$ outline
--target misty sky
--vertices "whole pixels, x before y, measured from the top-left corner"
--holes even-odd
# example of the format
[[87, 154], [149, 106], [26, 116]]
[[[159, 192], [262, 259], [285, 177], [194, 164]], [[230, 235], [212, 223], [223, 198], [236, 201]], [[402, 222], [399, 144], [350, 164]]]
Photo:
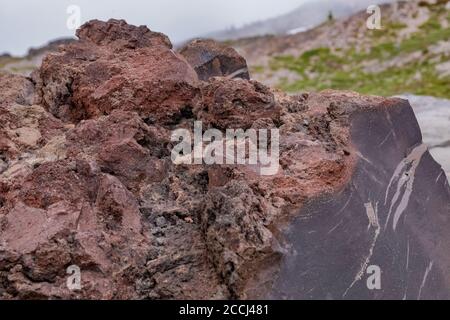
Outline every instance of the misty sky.
[[38, 47], [53, 39], [75, 35], [74, 31], [67, 28], [66, 23], [69, 16], [66, 11], [69, 5], [78, 5], [81, 9], [81, 18], [82, 22], [95, 18], [103, 20], [110, 18], [122, 18], [135, 25], [147, 25], [151, 30], [163, 32], [168, 35], [174, 43], [213, 31], [219, 30], [233, 26], [237, 26], [285, 13], [299, 6], [308, 0], [0, 0], [0, 54], [6, 52], [16, 55], [22, 55], [26, 53], [29, 47]]

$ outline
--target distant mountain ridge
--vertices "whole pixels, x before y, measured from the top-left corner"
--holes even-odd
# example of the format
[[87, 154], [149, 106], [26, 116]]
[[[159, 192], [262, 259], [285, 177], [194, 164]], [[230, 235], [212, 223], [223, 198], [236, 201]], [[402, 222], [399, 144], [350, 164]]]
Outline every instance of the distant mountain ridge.
[[332, 13], [333, 17], [337, 19], [347, 17], [367, 7], [372, 4], [392, 2], [391, 0], [319, 0], [315, 1], [311, 0], [291, 12], [272, 18], [248, 24], [239, 28], [233, 28], [210, 33], [205, 35], [206, 37], [221, 41], [232, 40], [257, 36], [268, 35], [279, 35], [293, 33], [303, 31], [314, 27], [322, 23], [327, 20], [330, 12]]

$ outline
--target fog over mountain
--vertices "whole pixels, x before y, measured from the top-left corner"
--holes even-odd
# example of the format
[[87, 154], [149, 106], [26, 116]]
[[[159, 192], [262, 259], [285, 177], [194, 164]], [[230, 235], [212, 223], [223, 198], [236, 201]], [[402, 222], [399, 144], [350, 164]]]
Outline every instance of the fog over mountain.
[[244, 26], [239, 28], [231, 28], [207, 34], [206, 36], [212, 38], [219, 40], [234, 40], [242, 38], [264, 35], [277, 35], [289, 33], [293, 33], [306, 30], [316, 26], [326, 21], [331, 13], [334, 18], [341, 18], [346, 17], [366, 8], [372, 4], [392, 2], [391, 0], [319, 0], [311, 1], [311, 0], [288, 13], [265, 20], [261, 20]]

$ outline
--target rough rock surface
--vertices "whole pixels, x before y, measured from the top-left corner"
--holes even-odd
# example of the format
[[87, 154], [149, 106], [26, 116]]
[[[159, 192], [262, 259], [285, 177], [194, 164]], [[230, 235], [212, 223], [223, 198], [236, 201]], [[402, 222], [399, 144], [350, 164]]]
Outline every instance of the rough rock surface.
[[[175, 299], [204, 299], [269, 297], [342, 298], [370, 296], [358, 280], [362, 270], [376, 258], [388, 280], [372, 298], [401, 297], [406, 291], [406, 298], [443, 298], [450, 287], [448, 254], [450, 243], [448, 236], [450, 192], [443, 173], [422, 146], [420, 132], [410, 107], [405, 100], [362, 96], [355, 93], [334, 91], [288, 96], [254, 81], [213, 76], [204, 81], [192, 61], [173, 51], [166, 36], [117, 20], [88, 22], [78, 32], [79, 40], [46, 57], [41, 68], [30, 78], [0, 74], [0, 271], [0, 299], [34, 298]], [[176, 165], [171, 160], [171, 132], [178, 128], [193, 130], [195, 120], [201, 120], [206, 128], [278, 128], [280, 132], [280, 168], [275, 175], [261, 176], [253, 165]], [[74, 264], [81, 269], [81, 290], [68, 290], [66, 269]], [[411, 256], [405, 266], [411, 276], [405, 279], [398, 276], [404, 261], [405, 244]], [[233, 61], [219, 59], [226, 71], [234, 68]], [[339, 223], [340, 231], [333, 233], [333, 223]], [[335, 213], [326, 206], [343, 207]], [[355, 196], [347, 208], [348, 193]]]
[[[40, 69], [34, 74], [37, 84], [37, 89], [42, 99], [41, 103], [54, 115], [63, 120], [73, 122], [109, 114], [116, 109], [138, 112], [140, 116], [150, 122], [156, 122], [164, 124], [174, 122], [189, 105], [196, 92], [197, 75], [184, 58], [173, 51], [171, 44], [167, 37], [161, 34], [152, 32], [145, 27], [131, 27], [123, 21], [111, 20], [106, 23], [98, 21], [89, 22], [76, 32], [81, 41], [65, 47], [62, 52], [48, 55], [44, 60]], [[166, 112], [155, 112], [162, 108]]]

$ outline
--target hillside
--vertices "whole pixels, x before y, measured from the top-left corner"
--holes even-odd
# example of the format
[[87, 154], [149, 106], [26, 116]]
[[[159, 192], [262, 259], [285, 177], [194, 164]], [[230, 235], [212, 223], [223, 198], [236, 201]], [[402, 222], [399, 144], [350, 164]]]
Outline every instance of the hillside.
[[382, 5], [382, 30], [370, 30], [365, 26], [368, 15], [364, 10], [346, 19], [327, 22], [314, 29], [293, 35], [279, 36], [267, 36], [243, 39], [232, 42], [233, 46], [248, 60], [253, 78], [267, 84], [276, 86], [289, 92], [320, 90], [328, 88], [337, 89], [349, 89], [363, 93], [389, 96], [397, 94], [408, 93], [446, 98], [450, 98], [450, 9], [446, 1], [414, 1]]
[[238, 28], [232, 28], [208, 34], [206, 36], [220, 41], [229, 40], [233, 40], [250, 37], [265, 35], [275, 35], [292, 34], [302, 30], [310, 29], [319, 25], [328, 19], [330, 13], [336, 18], [342, 18], [347, 17], [365, 8], [371, 4], [391, 2], [393, 0], [310, 0], [300, 6], [296, 9], [283, 15], [272, 18], [251, 23]]

